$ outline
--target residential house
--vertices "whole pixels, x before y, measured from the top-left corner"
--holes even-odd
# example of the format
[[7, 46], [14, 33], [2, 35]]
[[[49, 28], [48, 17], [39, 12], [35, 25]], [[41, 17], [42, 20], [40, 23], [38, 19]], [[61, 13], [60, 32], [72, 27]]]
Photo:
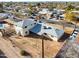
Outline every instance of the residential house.
[[43, 11], [39, 11], [39, 15], [40, 14], [43, 16], [47, 19], [49, 19], [51, 16], [52, 12], [50, 11], [46, 8], [45, 8], [43, 9], [41, 10]]
[[44, 23], [40, 23], [42, 22], [39, 23], [34, 27], [30, 30], [32, 32], [38, 34], [36, 35], [44, 36], [51, 39], [55, 41], [59, 41], [57, 40], [60, 39], [64, 33], [64, 31], [59, 29], [57, 29]]
[[16, 33], [17, 34], [24, 36], [31, 34], [29, 33], [32, 32], [38, 35], [43, 36], [44, 36], [51, 39], [55, 41], [58, 41], [58, 38], [59, 40], [64, 33], [64, 31], [59, 29], [57, 29], [53, 27], [48, 25], [44, 22], [43, 22], [40, 20], [30, 19], [26, 19], [28, 20], [25, 20], [18, 22], [14, 24], [15, 26], [14, 25]]
[[6, 13], [0, 13], [0, 19], [4, 19], [8, 18], [9, 15]]
[[36, 24], [36, 20], [32, 19], [28, 19], [21, 21], [17, 22], [14, 24], [15, 26], [14, 25], [16, 33], [17, 34], [24, 36], [29, 35], [29, 30], [33, 28]]

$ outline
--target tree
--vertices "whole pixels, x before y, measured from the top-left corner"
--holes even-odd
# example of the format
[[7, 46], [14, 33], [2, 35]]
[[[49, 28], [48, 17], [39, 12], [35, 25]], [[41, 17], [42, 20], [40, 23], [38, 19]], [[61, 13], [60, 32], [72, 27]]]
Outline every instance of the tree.
[[39, 3], [37, 3], [37, 6], [41, 6], [41, 4]]
[[65, 20], [68, 22], [74, 21], [75, 17], [74, 13], [73, 13], [69, 11], [68, 10], [65, 14]]
[[3, 3], [0, 3], [0, 13], [4, 12], [3, 9]]
[[75, 24], [75, 26], [74, 30], [76, 27], [76, 22], [77, 24], [76, 19], [74, 12], [73, 14], [72, 11], [67, 11], [65, 14], [65, 20], [70, 23], [75, 22], [74, 26]]
[[73, 10], [75, 7], [70, 4], [70, 5], [67, 6], [66, 10]]

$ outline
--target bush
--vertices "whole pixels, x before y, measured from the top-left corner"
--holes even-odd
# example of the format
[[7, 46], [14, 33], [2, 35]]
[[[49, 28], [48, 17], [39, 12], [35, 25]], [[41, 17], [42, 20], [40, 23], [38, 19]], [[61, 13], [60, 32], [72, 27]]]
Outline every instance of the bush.
[[20, 53], [23, 57], [24, 56], [32, 57], [33, 56], [24, 50], [21, 50]]
[[22, 50], [20, 51], [21, 55], [25, 56], [26, 55], [26, 51], [24, 50]]

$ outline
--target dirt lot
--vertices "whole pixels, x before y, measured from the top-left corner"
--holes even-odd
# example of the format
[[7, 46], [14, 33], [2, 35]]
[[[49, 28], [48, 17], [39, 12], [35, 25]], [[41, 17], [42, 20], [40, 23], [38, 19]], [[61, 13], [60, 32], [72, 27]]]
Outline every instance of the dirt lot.
[[[23, 49], [24, 49], [34, 57], [42, 57], [42, 40], [39, 36], [39, 38], [29, 37], [18, 37], [18, 38], [15, 36], [11, 37], [11, 39], [15, 41], [16, 41], [16, 44], [17, 42], [19, 46]], [[57, 42], [48, 40], [44, 40], [44, 50], [45, 54], [44, 52], [45, 55], [43, 56], [48, 57], [54, 57], [58, 51], [62, 46], [64, 42]]]
[[[44, 40], [44, 56], [47, 57], [55, 57], [58, 52], [61, 48], [65, 42], [66, 37], [64, 37], [72, 33], [73, 29], [71, 28], [66, 27], [65, 30], [66, 35], [61, 38], [59, 42], [51, 41], [51, 40], [46, 38], [41, 38], [41, 37], [35, 34], [31, 33], [29, 36], [25, 37], [15, 35], [10, 37], [10, 39], [14, 41], [17, 45], [19, 47], [22, 49], [26, 50], [27, 52], [31, 54], [32, 57], [37, 57], [35, 58], [40, 57], [42, 57], [42, 39]], [[59, 26], [59, 27], [63, 27], [61, 26]], [[55, 26], [57, 27], [57, 26], [59, 25]]]
[[[15, 48], [17, 45], [18, 48], [26, 50], [32, 57], [37, 57], [35, 58], [39, 57], [42, 57], [42, 38], [44, 40], [44, 56], [47, 57], [55, 57], [58, 52], [61, 48], [65, 42], [65, 39], [69, 36], [66, 36], [70, 34], [74, 31], [73, 30], [72, 28], [65, 27], [64, 32], [65, 30], [65, 35], [57, 42], [51, 40], [46, 38], [43, 38], [42, 37], [32, 33], [28, 36], [26, 37], [19, 36], [15, 34], [14, 35], [10, 35], [7, 39], [8, 39], [8, 38], [14, 42], [13, 44], [15, 44]], [[51, 25], [53, 26], [60, 29], [63, 29], [63, 26], [52, 24]], [[7, 31], [8, 34], [11, 30], [10, 29]]]

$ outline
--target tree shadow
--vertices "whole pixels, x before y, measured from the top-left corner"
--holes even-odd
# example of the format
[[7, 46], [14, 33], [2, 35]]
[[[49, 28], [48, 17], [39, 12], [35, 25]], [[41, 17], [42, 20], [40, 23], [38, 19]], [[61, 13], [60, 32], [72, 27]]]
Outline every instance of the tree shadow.
[[25, 57], [30, 58], [34, 57], [30, 54], [31, 53], [26, 52]]

